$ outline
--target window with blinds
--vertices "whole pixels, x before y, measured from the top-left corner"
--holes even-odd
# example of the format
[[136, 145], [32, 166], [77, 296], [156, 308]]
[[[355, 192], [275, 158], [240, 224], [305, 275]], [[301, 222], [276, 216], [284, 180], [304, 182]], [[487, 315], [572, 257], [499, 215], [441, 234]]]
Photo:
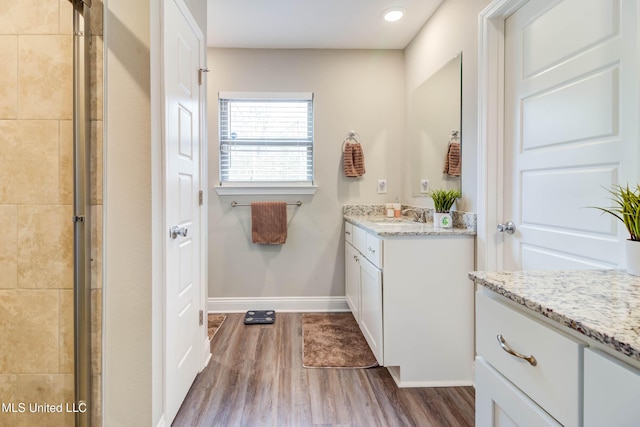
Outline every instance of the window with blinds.
[[230, 93], [220, 92], [219, 99], [220, 183], [261, 183], [270, 184], [286, 183], [313, 184], [313, 93]]

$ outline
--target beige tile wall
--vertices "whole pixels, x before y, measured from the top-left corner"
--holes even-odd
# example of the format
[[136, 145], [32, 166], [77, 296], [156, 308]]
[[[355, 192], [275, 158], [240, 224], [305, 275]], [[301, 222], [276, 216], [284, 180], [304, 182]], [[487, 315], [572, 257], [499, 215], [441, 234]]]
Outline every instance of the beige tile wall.
[[[0, 250], [0, 403], [73, 403], [73, 232], [71, 220], [73, 196], [72, 117], [72, 6], [68, 0], [34, 0], [28, 1], [0, 0], [0, 222], [3, 226], [3, 240]], [[91, 53], [92, 85], [91, 107], [92, 153], [91, 161], [92, 245], [92, 322], [93, 426], [100, 426], [102, 262], [102, 2], [93, 0], [91, 24], [93, 28]], [[73, 424], [73, 414], [31, 413], [0, 413], [0, 426], [67, 426]]]

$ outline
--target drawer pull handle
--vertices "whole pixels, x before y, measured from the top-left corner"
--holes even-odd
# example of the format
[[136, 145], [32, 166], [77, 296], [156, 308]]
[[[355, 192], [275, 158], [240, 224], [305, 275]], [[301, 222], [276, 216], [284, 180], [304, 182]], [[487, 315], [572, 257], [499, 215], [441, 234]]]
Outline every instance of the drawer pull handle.
[[514, 356], [525, 360], [530, 363], [531, 366], [537, 366], [537, 361], [533, 355], [526, 356], [515, 351], [509, 347], [501, 334], [498, 334], [497, 337], [499, 343], [502, 349], [506, 352]]
[[351, 232], [347, 231], [345, 231], [345, 234], [350, 235], [351, 235]]
[[375, 250], [370, 247], [368, 247], [368, 250], [373, 253], [375, 253]]

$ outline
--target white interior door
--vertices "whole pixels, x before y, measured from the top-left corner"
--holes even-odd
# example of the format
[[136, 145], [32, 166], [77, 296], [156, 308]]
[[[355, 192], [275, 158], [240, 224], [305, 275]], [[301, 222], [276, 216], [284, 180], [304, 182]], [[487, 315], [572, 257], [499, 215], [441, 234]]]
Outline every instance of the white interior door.
[[203, 37], [194, 25], [181, 1], [180, 7], [175, 0], [164, 0], [164, 42], [163, 61], [165, 100], [165, 148], [166, 170], [165, 193], [166, 245], [165, 379], [166, 417], [169, 422], [173, 420], [195, 377], [202, 367], [201, 347], [206, 335], [200, 312], [202, 304], [201, 297], [202, 280], [201, 273], [201, 215], [199, 203], [199, 195], [201, 175], [200, 164], [201, 147], [199, 70], [201, 66], [201, 54], [203, 47]]
[[537, 0], [528, 2], [505, 21], [505, 69], [503, 207], [502, 223], [511, 220], [515, 225], [515, 234], [498, 233], [498, 239], [503, 245], [503, 270], [547, 269], [616, 268], [621, 258], [621, 243], [616, 220], [588, 206], [612, 206], [606, 188], [619, 183], [636, 185], [637, 109], [635, 3], [627, 0]]

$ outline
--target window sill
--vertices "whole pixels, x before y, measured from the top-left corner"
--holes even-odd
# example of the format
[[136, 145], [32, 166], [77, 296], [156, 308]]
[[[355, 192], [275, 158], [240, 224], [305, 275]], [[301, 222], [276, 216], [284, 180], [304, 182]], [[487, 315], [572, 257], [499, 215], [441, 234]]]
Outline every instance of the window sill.
[[272, 185], [268, 186], [260, 185], [240, 185], [236, 186], [232, 185], [225, 185], [223, 186], [215, 186], [214, 188], [218, 195], [224, 196], [233, 195], [314, 195], [318, 189], [317, 185]]

